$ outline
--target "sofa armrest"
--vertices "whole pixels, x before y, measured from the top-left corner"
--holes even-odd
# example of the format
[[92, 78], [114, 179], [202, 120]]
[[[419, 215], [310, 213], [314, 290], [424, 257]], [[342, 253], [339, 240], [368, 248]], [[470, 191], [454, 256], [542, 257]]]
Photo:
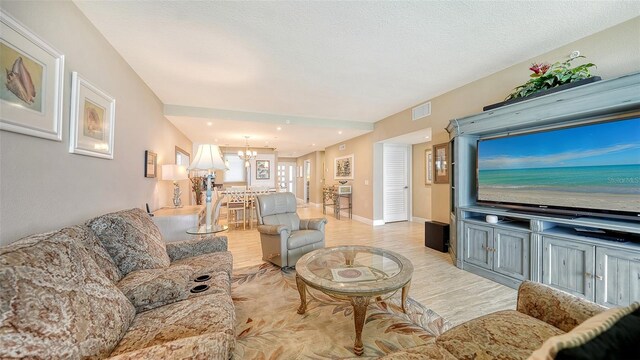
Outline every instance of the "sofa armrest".
[[300, 222], [300, 229], [303, 230], [318, 230], [324, 232], [324, 228], [326, 223], [327, 223], [327, 219], [325, 218], [316, 218], [312, 219], [301, 219]]
[[150, 359], [190, 359], [194, 358], [201, 359], [228, 359], [232, 356], [231, 351], [235, 346], [235, 341], [234, 336], [221, 332], [184, 338], [140, 349], [124, 353], [108, 358], [110, 360], [127, 360]]
[[536, 318], [564, 331], [568, 332], [581, 323], [591, 317], [605, 310], [605, 308], [587, 300], [542, 284], [529, 281], [524, 281], [520, 286], [518, 292], [517, 311]]
[[178, 260], [203, 254], [208, 253], [227, 251], [227, 236], [216, 236], [210, 235], [204, 237], [168, 243], [166, 245], [166, 250], [169, 257], [172, 262]]
[[282, 232], [286, 231], [289, 233], [291, 233], [289, 226], [285, 225], [258, 225], [257, 229], [261, 234], [272, 235], [281, 235]]

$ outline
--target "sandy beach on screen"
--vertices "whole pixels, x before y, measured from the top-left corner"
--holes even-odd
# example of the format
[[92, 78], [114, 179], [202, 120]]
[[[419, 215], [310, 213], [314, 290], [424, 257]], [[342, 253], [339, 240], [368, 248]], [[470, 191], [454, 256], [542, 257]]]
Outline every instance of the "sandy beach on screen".
[[571, 207], [578, 207], [596, 209], [603, 209], [638, 212], [640, 207], [640, 194], [616, 194], [594, 193], [577, 193], [528, 189], [521, 189], [479, 188], [479, 198], [484, 199], [491, 199], [495, 201], [518, 203], [540, 204], [556, 206]]

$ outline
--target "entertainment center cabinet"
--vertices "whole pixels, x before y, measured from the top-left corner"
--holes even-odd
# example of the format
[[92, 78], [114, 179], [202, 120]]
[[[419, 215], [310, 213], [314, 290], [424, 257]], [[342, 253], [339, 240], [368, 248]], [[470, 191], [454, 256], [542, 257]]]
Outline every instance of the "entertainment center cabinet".
[[[614, 79], [598, 82], [524, 101], [463, 118], [451, 120], [447, 128], [450, 137], [451, 163], [451, 222], [449, 252], [457, 267], [515, 288], [524, 280], [541, 282], [610, 307], [627, 305], [631, 302], [640, 300], [640, 219], [618, 219], [596, 215], [570, 216], [478, 204], [477, 200], [476, 165], [478, 140], [597, 122], [628, 116], [640, 116], [640, 72]], [[485, 220], [488, 214], [498, 218], [498, 222], [490, 223]]]

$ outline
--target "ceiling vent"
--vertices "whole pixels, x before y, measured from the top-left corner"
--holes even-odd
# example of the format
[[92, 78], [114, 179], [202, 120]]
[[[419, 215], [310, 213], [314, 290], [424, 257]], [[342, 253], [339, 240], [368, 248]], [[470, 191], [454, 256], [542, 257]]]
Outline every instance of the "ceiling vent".
[[431, 102], [427, 102], [412, 109], [412, 120], [414, 121], [421, 118], [431, 115]]

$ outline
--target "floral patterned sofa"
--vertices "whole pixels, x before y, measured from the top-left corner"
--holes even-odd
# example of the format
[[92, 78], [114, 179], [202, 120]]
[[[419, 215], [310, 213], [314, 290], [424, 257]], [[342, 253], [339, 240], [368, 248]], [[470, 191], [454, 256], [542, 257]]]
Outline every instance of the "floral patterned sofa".
[[[230, 293], [230, 276], [232, 269], [232, 256], [227, 250], [227, 237], [209, 237], [165, 244], [157, 228], [146, 213], [138, 208], [99, 216], [82, 225], [73, 226], [47, 233], [29, 236], [0, 249], [0, 358], [63, 359], [95, 358], [130, 359], [191, 358], [229, 359], [235, 344], [235, 312]], [[195, 293], [189, 291], [198, 285], [209, 285], [206, 291]], [[210, 280], [195, 282], [196, 277], [210, 274]]]
[[[459, 325], [430, 340], [427, 344], [389, 354], [382, 359], [389, 360], [428, 359], [528, 359], [532, 360], [547, 359], [607, 358], [626, 359], [637, 358], [637, 345], [640, 340], [640, 303], [636, 302], [625, 308], [606, 309], [596, 304], [542, 284], [526, 281], [520, 285], [518, 292], [517, 309], [495, 312], [469, 321]], [[582, 357], [563, 352], [585, 352], [584, 346], [590, 347]], [[598, 352], [604, 353], [604, 357], [593, 357]], [[620, 332], [627, 333], [626, 338], [619, 336]], [[618, 335], [612, 330], [619, 325]], [[606, 338], [595, 339], [599, 336], [609, 336]], [[627, 334], [634, 334], [632, 340]], [[613, 355], [615, 350], [620, 356]], [[626, 326], [621, 319], [626, 319]]]

